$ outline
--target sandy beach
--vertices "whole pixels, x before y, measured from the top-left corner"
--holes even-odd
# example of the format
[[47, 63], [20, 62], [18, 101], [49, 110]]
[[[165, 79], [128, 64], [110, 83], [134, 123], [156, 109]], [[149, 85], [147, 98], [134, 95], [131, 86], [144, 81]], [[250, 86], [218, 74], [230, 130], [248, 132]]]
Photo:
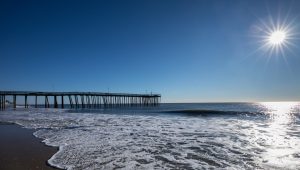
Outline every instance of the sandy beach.
[[53, 147], [46, 146], [41, 140], [33, 136], [34, 130], [22, 128], [21, 126], [14, 124], [0, 123], [0, 134], [1, 138], [0, 143], [0, 170], [18, 170], [22, 169], [31, 170], [52, 170], [57, 169], [47, 165], [47, 161], [52, 155], [56, 153], [58, 149]]

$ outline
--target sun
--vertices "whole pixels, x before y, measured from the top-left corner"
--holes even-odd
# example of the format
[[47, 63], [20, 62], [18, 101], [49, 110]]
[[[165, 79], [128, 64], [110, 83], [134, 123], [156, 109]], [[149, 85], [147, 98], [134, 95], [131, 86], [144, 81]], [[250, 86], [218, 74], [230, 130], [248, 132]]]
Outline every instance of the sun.
[[258, 48], [251, 54], [255, 54], [260, 51], [262, 56], [266, 56], [268, 63], [272, 57], [277, 59], [282, 58], [287, 64], [287, 54], [293, 54], [293, 48], [298, 47], [295, 43], [295, 39], [298, 39], [299, 35], [298, 31], [298, 27], [296, 23], [296, 18], [292, 18], [288, 16], [281, 16], [273, 17], [277, 15], [269, 15], [264, 18], [258, 18], [258, 23], [252, 26], [253, 30], [252, 35], [255, 39]]
[[293, 27], [291, 27], [291, 24], [281, 23], [278, 21], [277, 25], [273, 23], [269, 24], [267, 22], [263, 23], [264, 28], [262, 26], [263, 34], [260, 36], [261, 40], [261, 49], [265, 51], [269, 58], [273, 56], [273, 57], [277, 56], [281, 56], [285, 57], [286, 53], [287, 50], [291, 52], [291, 46], [293, 46], [292, 40], [293, 40], [295, 36], [293, 33]]
[[291, 45], [293, 45], [291, 41], [292, 40], [294, 36], [292, 32], [293, 32], [289, 24], [276, 24], [276, 26], [273, 25], [275, 24], [270, 24], [270, 26], [267, 26], [267, 24], [265, 24], [266, 27], [265, 28], [264, 35], [261, 36], [262, 40], [262, 47], [267, 53], [269, 57], [276, 56], [285, 56], [285, 52], [286, 50], [290, 50]]
[[279, 45], [285, 42], [286, 40], [287, 33], [286, 32], [281, 30], [277, 30], [277, 31], [272, 32], [269, 36], [268, 40], [271, 45]]

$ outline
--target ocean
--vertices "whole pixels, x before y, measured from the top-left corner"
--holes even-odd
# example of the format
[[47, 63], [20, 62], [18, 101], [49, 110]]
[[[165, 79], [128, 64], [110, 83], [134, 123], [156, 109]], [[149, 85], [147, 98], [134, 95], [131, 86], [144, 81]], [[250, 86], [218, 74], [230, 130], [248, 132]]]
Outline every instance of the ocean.
[[174, 169], [300, 169], [300, 102], [266, 102], [264, 103], [206, 103], [162, 104], [156, 107], [122, 107], [90, 110], [55, 109], [32, 108], [26, 109], [19, 108], [16, 110], [10, 109], [0, 112], [0, 121], [16, 123], [27, 128], [36, 129], [35, 136], [41, 138], [46, 145], [59, 147], [59, 151], [48, 160], [49, 164], [55, 167], [66, 169]]

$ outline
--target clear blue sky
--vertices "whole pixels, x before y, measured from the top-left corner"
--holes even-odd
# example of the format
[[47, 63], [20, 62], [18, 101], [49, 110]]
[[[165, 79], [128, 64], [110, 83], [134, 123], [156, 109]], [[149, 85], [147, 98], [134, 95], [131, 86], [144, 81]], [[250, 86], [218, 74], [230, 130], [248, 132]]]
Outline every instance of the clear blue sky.
[[268, 56], [262, 51], [256, 51], [261, 45], [258, 41], [256, 28], [262, 24], [259, 20], [265, 20], [270, 16], [277, 20], [286, 16], [288, 21], [295, 20], [293, 27], [294, 34], [292, 42], [295, 46], [299, 46], [299, 27], [300, 1], [274, 1], [258, 1], [184, 0], [107, 0], [103, 1], [51, 0], [24, 1], [0, 0], [0, 65], [1, 71], [0, 90], [78, 91], [100, 91], [121, 92], [142, 93], [146, 92], [161, 93], [163, 102], [203, 102], [226, 101], [263, 101], [300, 100], [300, 47], [293, 47], [285, 52], [286, 63], [281, 55]]

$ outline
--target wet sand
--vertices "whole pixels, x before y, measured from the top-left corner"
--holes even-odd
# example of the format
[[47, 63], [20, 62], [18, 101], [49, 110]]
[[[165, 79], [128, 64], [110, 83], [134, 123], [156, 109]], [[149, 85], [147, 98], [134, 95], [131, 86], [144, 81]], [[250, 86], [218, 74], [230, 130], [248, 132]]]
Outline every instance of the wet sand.
[[18, 170], [22, 169], [27, 170], [53, 170], [57, 169], [47, 165], [47, 160], [58, 151], [58, 148], [50, 147], [41, 142], [41, 140], [33, 136], [34, 130], [22, 128], [21, 126], [13, 124], [0, 123], [0, 138], [1, 136], [0, 145], [0, 170]]

